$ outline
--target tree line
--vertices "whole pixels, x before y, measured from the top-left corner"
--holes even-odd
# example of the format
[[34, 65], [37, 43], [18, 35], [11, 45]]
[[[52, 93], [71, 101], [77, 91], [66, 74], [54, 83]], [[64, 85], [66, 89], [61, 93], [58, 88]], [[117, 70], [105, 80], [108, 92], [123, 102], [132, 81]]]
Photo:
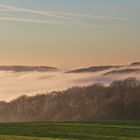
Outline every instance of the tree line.
[[30, 97], [24, 95], [12, 101], [8, 102], [0, 101], [0, 122], [37, 122], [60, 121], [81, 121], [104, 120], [108, 119], [115, 120], [119, 120], [140, 119], [140, 83], [137, 79], [133, 78], [129, 78], [127, 79], [113, 82], [107, 87], [101, 84], [95, 84], [90, 86], [84, 87], [76, 87], [70, 88], [64, 91], [58, 92], [52, 92], [48, 94], [43, 94]]

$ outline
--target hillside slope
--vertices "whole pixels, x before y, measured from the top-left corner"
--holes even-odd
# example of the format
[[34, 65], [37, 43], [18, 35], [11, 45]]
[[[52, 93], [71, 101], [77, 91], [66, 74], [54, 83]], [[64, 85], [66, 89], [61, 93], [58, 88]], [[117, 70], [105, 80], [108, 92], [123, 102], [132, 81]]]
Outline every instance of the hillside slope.
[[111, 119], [140, 119], [140, 84], [135, 78], [130, 78], [123, 81], [116, 81], [112, 83], [109, 87], [105, 87], [99, 84], [94, 85], [86, 87], [76, 87], [60, 92], [54, 92], [48, 95], [42, 94], [44, 95], [37, 95], [32, 97], [22, 96], [8, 103], [4, 102], [0, 102], [0, 121], [3, 122], [22, 122], [50, 121], [78, 121], [82, 120]]

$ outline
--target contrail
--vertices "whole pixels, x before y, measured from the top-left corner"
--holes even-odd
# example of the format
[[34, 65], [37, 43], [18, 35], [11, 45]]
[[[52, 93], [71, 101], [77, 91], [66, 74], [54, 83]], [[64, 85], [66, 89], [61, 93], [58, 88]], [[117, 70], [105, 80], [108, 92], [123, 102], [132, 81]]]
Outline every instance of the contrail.
[[[72, 24], [76, 25], [80, 25], [83, 23], [77, 22], [71, 22], [71, 23], [67, 21], [53, 20], [48, 20], [50, 21], [46, 20], [42, 20], [27, 18], [13, 17], [0, 17], [0, 21], [8, 21], [17, 22], [21, 22], [36, 23], [48, 24], [61, 25]], [[92, 25], [93, 27], [93, 24], [82, 24], [85, 25]]]
[[123, 20], [121, 21], [129, 20], [127, 18], [123, 17], [109, 16], [102, 16], [96, 15], [92, 15], [88, 14], [90, 15], [86, 14], [83, 14], [71, 13], [55, 12], [51, 12], [54, 14], [59, 14], [65, 16], [69, 16], [82, 17], [95, 18], [99, 19], [103, 19], [116, 20]]
[[20, 12], [29, 13], [41, 15], [53, 17], [65, 20], [71, 20], [78, 21], [76, 19], [72, 18], [68, 18], [62, 15], [53, 14], [52, 12], [46, 11], [41, 11], [29, 9], [17, 7], [6, 5], [0, 5], [1, 8], [5, 8], [5, 12], [7, 8], [7, 11], [11, 10], [11, 12], [15, 12], [13, 11], [18, 12]]
[[3, 21], [13, 21], [26, 22], [40, 23], [50, 23], [50, 21], [43, 20], [39, 20], [26, 18], [10, 17], [0, 17], [0, 20]]
[[[128, 20], [128, 19], [124, 17], [109, 16], [95, 15], [85, 14], [71, 13], [63, 12], [47, 11], [41, 11], [29, 9], [12, 6], [6, 5], [0, 5], [1, 8], [6, 8], [2, 10], [6, 10], [4, 11], [8, 10], [7, 11], [15, 12], [19, 12], [30, 13], [42, 15], [47, 16], [49, 16], [62, 19], [67, 20], [71, 20], [80, 21], [76, 18], [84, 17], [91, 18], [100, 19], [113, 20], [117, 20], [124, 21]], [[68, 16], [73, 16], [73, 18], [69, 17], [65, 17]]]

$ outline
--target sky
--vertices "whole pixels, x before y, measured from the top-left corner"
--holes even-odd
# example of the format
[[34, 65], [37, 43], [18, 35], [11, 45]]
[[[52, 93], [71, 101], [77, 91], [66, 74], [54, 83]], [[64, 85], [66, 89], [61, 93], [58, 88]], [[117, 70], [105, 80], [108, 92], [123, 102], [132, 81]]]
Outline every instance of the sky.
[[47, 65], [67, 68], [93, 65], [116, 64], [128, 63], [140, 60], [140, 0], [0, 0], [0, 65]]

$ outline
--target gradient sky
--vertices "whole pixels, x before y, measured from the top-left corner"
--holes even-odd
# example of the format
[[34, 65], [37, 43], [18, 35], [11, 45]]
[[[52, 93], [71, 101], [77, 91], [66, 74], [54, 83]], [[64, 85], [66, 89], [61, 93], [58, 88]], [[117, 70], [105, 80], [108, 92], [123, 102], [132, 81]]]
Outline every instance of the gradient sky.
[[140, 0], [0, 0], [0, 65], [48, 65], [62, 67], [75, 67], [92, 65], [115, 64], [127, 63], [140, 60]]

